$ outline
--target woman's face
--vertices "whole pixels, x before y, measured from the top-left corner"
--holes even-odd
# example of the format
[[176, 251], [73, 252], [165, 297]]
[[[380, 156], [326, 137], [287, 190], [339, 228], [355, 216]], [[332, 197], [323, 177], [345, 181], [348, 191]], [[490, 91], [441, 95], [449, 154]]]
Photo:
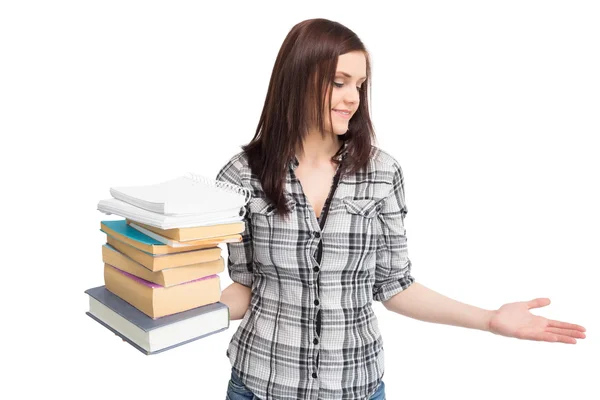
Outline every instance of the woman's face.
[[329, 129], [329, 118], [331, 119], [334, 133], [336, 135], [342, 135], [347, 132], [349, 121], [357, 110], [360, 102], [359, 92], [364, 89], [362, 85], [366, 78], [366, 59], [364, 53], [360, 51], [354, 51], [339, 56], [335, 77], [330, 88], [331, 104], [332, 109], [328, 109], [327, 101], [325, 104], [324, 116], [326, 129]]

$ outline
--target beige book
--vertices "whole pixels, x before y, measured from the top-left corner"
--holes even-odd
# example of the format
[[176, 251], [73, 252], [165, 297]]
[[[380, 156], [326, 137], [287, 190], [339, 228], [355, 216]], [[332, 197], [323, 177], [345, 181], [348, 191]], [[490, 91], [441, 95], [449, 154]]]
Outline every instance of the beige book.
[[166, 238], [182, 242], [209, 239], [217, 239], [221, 237], [227, 237], [244, 232], [245, 228], [245, 223], [242, 221], [234, 223], [222, 224], [207, 226], [203, 226], [184, 228], [163, 229], [145, 224], [135, 221], [127, 220], [128, 225], [133, 222], [139, 226]]
[[133, 260], [106, 243], [102, 248], [102, 252], [103, 262], [140, 278], [163, 286], [168, 287], [219, 273], [224, 271], [224, 260], [221, 256], [218, 260], [178, 267], [169, 268], [154, 272]]
[[104, 277], [106, 289], [152, 318], [157, 318], [185, 311], [202, 306], [218, 302], [221, 295], [219, 275], [214, 275], [189, 282], [169, 287], [164, 287], [141, 279], [105, 263], [104, 270]]
[[218, 260], [221, 256], [221, 248], [215, 247], [178, 253], [161, 255], [154, 255], [146, 253], [136, 248], [122, 242], [108, 235], [107, 243], [130, 258], [152, 271], [159, 271], [168, 268], [172, 268], [208, 262]]

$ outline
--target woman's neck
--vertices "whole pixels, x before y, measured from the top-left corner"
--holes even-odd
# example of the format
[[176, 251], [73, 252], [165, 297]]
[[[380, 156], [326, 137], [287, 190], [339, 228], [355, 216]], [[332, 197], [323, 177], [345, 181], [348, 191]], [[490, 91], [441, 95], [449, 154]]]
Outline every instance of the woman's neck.
[[296, 152], [296, 156], [300, 163], [303, 163], [317, 166], [330, 161], [333, 156], [334, 156], [343, 144], [343, 141], [336, 135], [329, 136], [322, 138], [320, 134], [309, 134], [303, 141], [303, 152], [297, 145]]

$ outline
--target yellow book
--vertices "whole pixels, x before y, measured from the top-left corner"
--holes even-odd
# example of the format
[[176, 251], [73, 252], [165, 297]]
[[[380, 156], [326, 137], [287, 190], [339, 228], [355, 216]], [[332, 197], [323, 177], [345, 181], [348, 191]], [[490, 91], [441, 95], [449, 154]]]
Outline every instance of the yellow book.
[[143, 266], [152, 271], [159, 271], [168, 268], [172, 268], [208, 262], [218, 260], [221, 256], [221, 248], [215, 247], [178, 253], [157, 255], [149, 254], [134, 247], [120, 241], [108, 235], [107, 243], [119, 251]]
[[106, 289], [127, 302], [151, 318], [157, 318], [185, 311], [202, 306], [218, 302], [221, 294], [219, 276], [215, 275], [169, 287], [163, 287], [154, 283], [143, 280], [109, 265], [105, 264], [104, 269], [104, 277]]
[[163, 237], [182, 242], [206, 239], [215, 239], [219, 237], [233, 235], [242, 233], [245, 229], [245, 223], [242, 221], [234, 223], [222, 224], [207, 226], [203, 226], [184, 228], [163, 229], [145, 224], [135, 221], [127, 220], [128, 224], [134, 223]]
[[220, 273], [224, 271], [224, 259], [221, 257], [217, 260], [173, 268], [167, 268], [159, 271], [153, 272], [106, 243], [102, 248], [102, 254], [103, 262], [140, 278], [160, 285], [166, 287], [172, 286], [204, 277]]

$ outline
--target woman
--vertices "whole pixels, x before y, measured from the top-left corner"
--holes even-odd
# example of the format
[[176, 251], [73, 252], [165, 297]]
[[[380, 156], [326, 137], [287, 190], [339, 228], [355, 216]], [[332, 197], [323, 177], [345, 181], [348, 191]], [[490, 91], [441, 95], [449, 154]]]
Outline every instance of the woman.
[[231, 319], [243, 319], [226, 352], [233, 366], [226, 399], [384, 399], [384, 356], [381, 337], [371, 301], [381, 301], [388, 310], [420, 320], [483, 330], [502, 335], [523, 339], [570, 343], [585, 337], [583, 327], [532, 315], [528, 309], [549, 305], [549, 299], [542, 298], [504, 305], [498, 310], [485, 310], [452, 300], [417, 283], [411, 273], [403, 221], [406, 214], [402, 169], [392, 155], [372, 145], [374, 133], [369, 114], [367, 93], [370, 79], [369, 55], [360, 39], [349, 28], [322, 18], [299, 22], [287, 35], [276, 60], [262, 114], [254, 138], [220, 170], [216, 179], [247, 187], [253, 195], [247, 206], [245, 217], [246, 228], [239, 243], [229, 244], [228, 268], [233, 283], [223, 291], [222, 301], [230, 307]]

